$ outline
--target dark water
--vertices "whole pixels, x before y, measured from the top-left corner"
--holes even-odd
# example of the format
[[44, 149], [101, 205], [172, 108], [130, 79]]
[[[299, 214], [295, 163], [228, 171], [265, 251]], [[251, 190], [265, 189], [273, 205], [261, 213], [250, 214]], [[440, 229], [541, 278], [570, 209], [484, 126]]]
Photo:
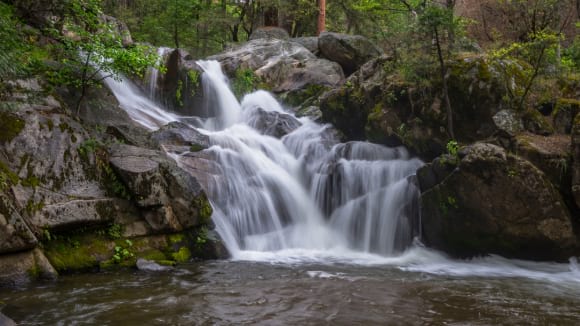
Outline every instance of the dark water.
[[492, 325], [499, 324], [574, 325], [580, 324], [580, 283], [575, 282], [514, 277], [454, 276], [402, 270], [395, 266], [353, 266], [342, 264], [274, 264], [258, 262], [214, 261], [187, 265], [173, 271], [156, 273], [136, 271], [63, 276], [54, 283], [36, 284], [24, 289], [2, 290], [0, 298], [3, 313], [23, 325], [252, 325], [376, 325], [409, 324]]

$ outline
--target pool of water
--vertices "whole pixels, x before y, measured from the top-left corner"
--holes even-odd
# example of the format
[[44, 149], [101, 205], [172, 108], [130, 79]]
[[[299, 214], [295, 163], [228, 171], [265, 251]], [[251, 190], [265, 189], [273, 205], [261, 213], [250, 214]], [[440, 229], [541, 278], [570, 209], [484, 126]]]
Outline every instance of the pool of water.
[[580, 321], [580, 276], [574, 264], [533, 263], [508, 260], [496, 257], [467, 261], [439, 260], [439, 265], [433, 262], [423, 263], [419, 260], [393, 263], [376, 261], [372, 264], [350, 263], [329, 258], [293, 260], [282, 254], [283, 259], [264, 261], [230, 260], [193, 263], [163, 272], [125, 271], [62, 276], [55, 282], [34, 284], [28, 287], [0, 291], [3, 313], [23, 325], [256, 325], [292, 325], [451, 324], [487, 325], [492, 324], [543, 324], [574, 325]]

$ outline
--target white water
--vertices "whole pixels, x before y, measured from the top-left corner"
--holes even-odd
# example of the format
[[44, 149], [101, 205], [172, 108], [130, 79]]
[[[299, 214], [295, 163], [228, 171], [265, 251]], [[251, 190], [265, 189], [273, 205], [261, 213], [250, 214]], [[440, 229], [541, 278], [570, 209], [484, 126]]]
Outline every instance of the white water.
[[[425, 248], [412, 241], [418, 234], [417, 196], [419, 192], [410, 180], [422, 162], [410, 157], [405, 148], [391, 148], [360, 142], [338, 144], [327, 126], [317, 124], [305, 118], [301, 119], [302, 126], [281, 139], [263, 135], [247, 125], [257, 107], [267, 111], [283, 112], [282, 107], [266, 92], [260, 91], [246, 96], [240, 105], [229, 89], [227, 80], [217, 62], [203, 61], [199, 65], [205, 70], [203, 78], [204, 94], [208, 94], [214, 118], [204, 119], [202, 132], [209, 135], [212, 147], [206, 150], [219, 166], [219, 172], [211, 176], [206, 190], [214, 207], [213, 220], [234, 260], [262, 261], [287, 264], [308, 263], [372, 265], [391, 265], [407, 271], [457, 276], [522, 277], [555, 282], [571, 282], [580, 287], [580, 274], [576, 261], [566, 264], [525, 262], [494, 256], [466, 261], [451, 260], [442, 254]], [[167, 112], [145, 97], [127, 80], [119, 82], [109, 79], [107, 83], [119, 100], [122, 106], [134, 120], [150, 129], [155, 129], [165, 124], [183, 118]]]

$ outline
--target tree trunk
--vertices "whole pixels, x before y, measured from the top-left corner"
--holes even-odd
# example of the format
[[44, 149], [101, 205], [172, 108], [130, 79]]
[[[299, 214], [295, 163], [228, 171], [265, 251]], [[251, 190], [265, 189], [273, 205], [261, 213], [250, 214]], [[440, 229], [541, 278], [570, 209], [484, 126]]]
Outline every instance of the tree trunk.
[[320, 35], [325, 29], [326, 8], [326, 0], [318, 0], [319, 10], [318, 22], [317, 29], [317, 35]]

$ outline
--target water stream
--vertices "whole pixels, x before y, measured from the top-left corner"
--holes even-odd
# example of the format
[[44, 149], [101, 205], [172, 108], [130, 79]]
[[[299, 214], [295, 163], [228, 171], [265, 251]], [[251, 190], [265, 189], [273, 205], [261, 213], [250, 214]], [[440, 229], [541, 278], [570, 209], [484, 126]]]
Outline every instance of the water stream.
[[[239, 104], [217, 62], [203, 61], [198, 64], [204, 69], [203, 86], [213, 111], [209, 118], [196, 120], [196, 128], [210, 137], [211, 147], [204, 152], [217, 166], [205, 186], [214, 209], [213, 220], [233, 259], [225, 261], [196, 263], [160, 274], [137, 272], [62, 277], [56, 284], [43, 284], [2, 293], [0, 300], [8, 303], [3, 312], [28, 325], [137, 324], [165, 325], [171, 324], [384, 324], [449, 323], [491, 324], [499, 323], [572, 324], [580, 319], [580, 272], [575, 258], [568, 264], [527, 262], [492, 256], [465, 261], [449, 259], [443, 254], [423, 247], [419, 241], [418, 190], [413, 181], [415, 172], [423, 163], [410, 155], [404, 148], [390, 148], [363, 142], [338, 143], [330, 126], [315, 123], [306, 118], [298, 119], [302, 125], [280, 139], [260, 133], [257, 122], [263, 114], [289, 114], [269, 93], [262, 91], [247, 95]], [[191, 121], [191, 117], [181, 117], [168, 111], [138, 90], [130, 81], [108, 79], [107, 84], [132, 118], [152, 131], [172, 121]], [[172, 156], [187, 170], [189, 157], [186, 153]]]

